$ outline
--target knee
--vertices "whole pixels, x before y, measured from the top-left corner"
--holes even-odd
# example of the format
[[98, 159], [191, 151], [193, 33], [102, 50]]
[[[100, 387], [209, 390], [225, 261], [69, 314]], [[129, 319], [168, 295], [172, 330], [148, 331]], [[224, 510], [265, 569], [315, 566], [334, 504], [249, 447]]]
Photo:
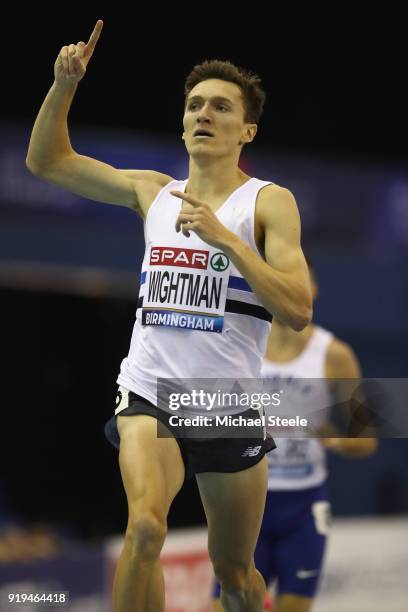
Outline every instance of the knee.
[[214, 573], [224, 593], [237, 593], [246, 589], [248, 576], [248, 568], [233, 562], [223, 561], [213, 561]]
[[133, 518], [129, 518], [129, 520], [125, 536], [125, 547], [127, 547], [131, 555], [135, 557], [142, 558], [147, 561], [151, 561], [158, 558], [163, 545], [167, 531], [166, 521], [158, 518], [152, 512], [145, 512]]

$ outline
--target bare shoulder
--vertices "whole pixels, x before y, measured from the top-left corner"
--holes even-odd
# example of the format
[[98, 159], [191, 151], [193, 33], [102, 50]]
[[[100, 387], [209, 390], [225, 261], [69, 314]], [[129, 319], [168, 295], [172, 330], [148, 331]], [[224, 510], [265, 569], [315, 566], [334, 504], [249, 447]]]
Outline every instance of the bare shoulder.
[[351, 345], [343, 341], [336, 337], [335, 336], [328, 346], [326, 361], [326, 369], [328, 378], [336, 377], [339, 378], [354, 378], [360, 376], [360, 366], [356, 355]]
[[286, 221], [292, 218], [298, 221], [299, 215], [295, 198], [290, 190], [277, 184], [271, 184], [262, 188], [258, 195], [256, 209], [256, 215], [258, 219], [262, 224], [267, 225], [277, 222], [284, 218]]
[[328, 347], [327, 355], [332, 361], [339, 362], [346, 360], [355, 354], [350, 344], [337, 338], [338, 337], [333, 337]]
[[134, 189], [139, 210], [144, 219], [151, 205], [162, 188], [174, 180], [171, 176], [156, 171], [148, 170], [130, 170], [125, 169], [119, 171], [124, 175], [133, 181]]

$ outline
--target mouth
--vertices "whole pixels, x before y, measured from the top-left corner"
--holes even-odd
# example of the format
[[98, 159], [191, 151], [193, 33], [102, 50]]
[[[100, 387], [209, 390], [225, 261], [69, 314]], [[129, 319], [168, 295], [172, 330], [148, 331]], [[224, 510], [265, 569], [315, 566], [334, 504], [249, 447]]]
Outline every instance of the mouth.
[[195, 131], [193, 135], [194, 138], [211, 138], [215, 136], [209, 131], [204, 129], [203, 129], [199, 129]]

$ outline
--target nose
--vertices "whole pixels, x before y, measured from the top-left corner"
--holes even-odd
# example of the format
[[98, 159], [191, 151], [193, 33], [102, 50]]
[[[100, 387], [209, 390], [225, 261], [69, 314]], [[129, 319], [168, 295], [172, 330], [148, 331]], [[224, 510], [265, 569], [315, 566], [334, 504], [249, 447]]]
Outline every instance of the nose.
[[198, 123], [209, 123], [211, 119], [210, 109], [210, 105], [207, 103], [202, 106], [198, 114], [197, 119]]

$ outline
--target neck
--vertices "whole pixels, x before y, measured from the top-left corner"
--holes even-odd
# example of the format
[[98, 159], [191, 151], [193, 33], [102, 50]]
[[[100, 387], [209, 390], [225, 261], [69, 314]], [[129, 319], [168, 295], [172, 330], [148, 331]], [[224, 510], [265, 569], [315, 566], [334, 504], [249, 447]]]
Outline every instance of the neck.
[[232, 164], [230, 159], [219, 159], [197, 160], [190, 157], [189, 168], [189, 175], [187, 188], [188, 192], [200, 199], [206, 200], [210, 200], [229, 193], [247, 181], [250, 177], [240, 170], [237, 164]]

